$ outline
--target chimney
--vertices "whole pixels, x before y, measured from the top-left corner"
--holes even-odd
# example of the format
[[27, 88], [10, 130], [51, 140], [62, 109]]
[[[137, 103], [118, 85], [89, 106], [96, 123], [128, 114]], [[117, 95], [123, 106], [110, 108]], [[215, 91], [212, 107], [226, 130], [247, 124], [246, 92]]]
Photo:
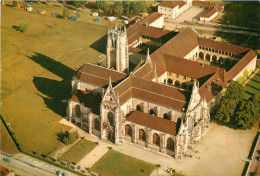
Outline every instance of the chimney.
[[211, 87], [212, 86], [208, 85], [206, 86], [206, 87], [209, 92]]
[[148, 27], [148, 22], [146, 22], [146, 27]]

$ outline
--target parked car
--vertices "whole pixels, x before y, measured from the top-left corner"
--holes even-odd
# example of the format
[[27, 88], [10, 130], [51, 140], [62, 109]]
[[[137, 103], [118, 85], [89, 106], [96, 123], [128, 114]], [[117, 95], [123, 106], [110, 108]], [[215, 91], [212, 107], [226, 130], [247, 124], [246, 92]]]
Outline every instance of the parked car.
[[107, 19], [108, 21], [112, 21], [116, 19], [117, 17], [112, 16], [108, 16]]
[[10, 163], [12, 162], [12, 159], [10, 158], [3, 158], [4, 161]]

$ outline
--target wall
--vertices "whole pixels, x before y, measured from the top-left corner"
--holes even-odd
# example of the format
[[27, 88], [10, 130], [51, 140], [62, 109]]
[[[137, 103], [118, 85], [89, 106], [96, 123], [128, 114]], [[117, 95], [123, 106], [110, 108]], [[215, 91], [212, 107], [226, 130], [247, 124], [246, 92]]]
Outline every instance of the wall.
[[150, 24], [149, 26], [157, 27], [158, 28], [163, 28], [164, 24], [164, 15], [162, 16]]
[[[199, 46], [196, 47], [185, 56], [184, 58], [190, 60], [196, 60], [197, 57], [198, 57], [199, 53]], [[197, 53], [197, 56], [196, 55]]]
[[248, 63], [246, 67], [244, 67], [244, 69], [239, 72], [233, 79], [233, 80], [237, 80], [241, 75], [242, 77], [245, 70], [246, 70], [249, 72], [248, 77], [256, 68], [256, 63], [257, 55], [249, 64]]
[[207, 18], [205, 17], [200, 17], [200, 21], [204, 22], [202, 21], [204, 21], [208, 22], [215, 18], [218, 14], [218, 12], [215, 12], [214, 14]]
[[158, 6], [158, 12], [164, 14], [164, 18], [169, 19], [174, 19], [175, 18], [175, 14], [174, 16], [176, 9], [178, 9], [178, 6], [174, 7], [176, 8], [171, 8], [162, 6]]

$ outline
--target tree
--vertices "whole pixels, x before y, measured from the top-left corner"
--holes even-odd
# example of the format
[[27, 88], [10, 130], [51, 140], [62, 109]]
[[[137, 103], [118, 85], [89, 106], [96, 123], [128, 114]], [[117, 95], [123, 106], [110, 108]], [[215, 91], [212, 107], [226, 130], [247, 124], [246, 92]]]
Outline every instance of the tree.
[[72, 3], [72, 5], [76, 7], [80, 7], [86, 4], [86, 1], [80, 1], [74, 0]]
[[123, 13], [123, 4], [122, 3], [117, 1], [117, 2], [114, 3], [113, 8], [113, 12], [115, 13], [112, 13], [116, 16], [120, 17]]
[[12, 3], [12, 7], [16, 7], [17, 5], [17, 1], [13, 1]]
[[105, 15], [108, 15], [110, 12], [111, 8], [109, 4], [105, 3], [103, 9]]
[[224, 96], [226, 97], [224, 98], [227, 98], [232, 99], [237, 101], [237, 102], [243, 99], [245, 99], [245, 91], [243, 86], [237, 82], [235, 81], [231, 81], [229, 86], [228, 86]]
[[257, 119], [254, 109], [255, 109], [253, 102], [249, 101], [242, 101], [239, 106], [237, 111], [234, 117], [234, 125], [236, 128], [243, 129], [251, 129], [254, 125]]
[[97, 0], [96, 3], [97, 8], [102, 9], [103, 11], [105, 4], [108, 4], [106, 2], [101, 0]]
[[257, 118], [256, 120], [260, 120], [260, 95], [255, 95], [252, 97], [250, 97], [249, 101], [251, 101], [254, 105], [254, 113]]
[[66, 8], [64, 8], [63, 11], [62, 17], [66, 19], [67, 18], [70, 16], [70, 13], [68, 9]]
[[229, 123], [234, 114], [235, 108], [236, 110], [236, 105], [237, 105], [236, 101], [228, 98], [223, 97], [219, 105], [216, 110], [215, 118], [216, 118], [225, 123]]

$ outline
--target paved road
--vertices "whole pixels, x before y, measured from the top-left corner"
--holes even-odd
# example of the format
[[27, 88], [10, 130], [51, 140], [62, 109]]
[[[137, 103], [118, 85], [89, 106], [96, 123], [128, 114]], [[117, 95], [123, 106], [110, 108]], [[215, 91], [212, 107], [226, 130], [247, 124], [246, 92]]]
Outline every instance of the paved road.
[[248, 173], [247, 175], [249, 176], [254, 174], [257, 175], [255, 176], [260, 175], [260, 161], [256, 160], [260, 157], [260, 136], [256, 144], [254, 152], [252, 156], [252, 159], [248, 169]]
[[217, 31], [229, 33], [236, 33], [241, 34], [252, 35], [256, 36], [260, 34], [256, 32], [252, 32], [240, 30], [223, 29], [219, 28], [211, 27], [209, 27], [193, 25], [180, 24], [172, 23], [174, 22], [165, 21], [164, 26], [165, 24], [165, 29], [172, 30], [176, 29], [177, 28], [183, 28], [190, 27], [194, 29], [205, 30], [213, 31]]
[[12, 159], [12, 162], [8, 163], [8, 162], [3, 161], [3, 157], [4, 158], [8, 156], [3, 153], [1, 153], [0, 156], [0, 163], [9, 168], [15, 171], [17, 174], [27, 176], [41, 176], [52, 175], [56, 175], [56, 171], [59, 170], [62, 172], [66, 173], [70, 176], [76, 176], [76, 175], [72, 173], [52, 165], [41, 161], [34, 158], [21, 153], [18, 154], [13, 157], [8, 157]]
[[0, 160], [1, 165], [2, 165], [15, 171], [16, 174], [24, 176], [31, 176], [48, 175], [56, 175], [51, 173], [36, 167], [32, 165], [30, 165], [14, 158], [11, 159], [13, 160], [9, 163], [4, 161], [3, 158], [7, 157], [6, 156], [2, 154], [0, 154]]

